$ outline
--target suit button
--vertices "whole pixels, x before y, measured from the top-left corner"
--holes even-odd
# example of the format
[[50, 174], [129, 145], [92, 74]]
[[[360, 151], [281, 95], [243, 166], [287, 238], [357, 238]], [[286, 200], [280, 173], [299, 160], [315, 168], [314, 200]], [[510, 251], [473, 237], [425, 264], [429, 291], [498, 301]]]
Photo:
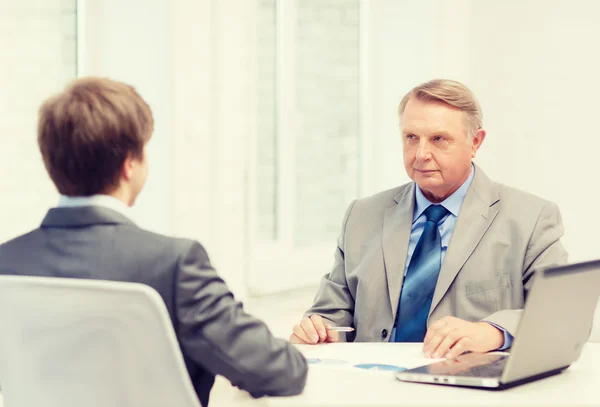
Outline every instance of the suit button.
[[381, 333], [381, 337], [384, 339], [387, 338], [388, 334], [388, 330], [387, 329], [383, 329]]

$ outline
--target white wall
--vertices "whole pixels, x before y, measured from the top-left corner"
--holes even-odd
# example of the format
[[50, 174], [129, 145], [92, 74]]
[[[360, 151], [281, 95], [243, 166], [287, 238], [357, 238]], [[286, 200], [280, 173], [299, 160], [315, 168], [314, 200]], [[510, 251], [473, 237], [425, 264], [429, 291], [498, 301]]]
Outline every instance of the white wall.
[[596, 17], [600, 14], [600, 3], [596, 1], [530, 1], [504, 1], [501, 7], [494, 1], [473, 2], [472, 35], [472, 84], [487, 112], [486, 117], [490, 143], [480, 161], [495, 178], [556, 202], [562, 210], [566, 231], [564, 242], [570, 253], [570, 260], [575, 261], [600, 257], [600, 249], [596, 237], [600, 227], [600, 217], [593, 214], [595, 201], [600, 197], [597, 187], [597, 163], [600, 146], [599, 130], [596, 125], [598, 108], [600, 58], [592, 45], [600, 35], [600, 26]]
[[572, 261], [600, 258], [600, 248], [597, 237], [600, 230], [600, 217], [593, 212], [600, 195], [598, 188], [598, 155], [600, 151], [600, 132], [597, 125], [600, 61], [596, 48], [600, 30], [597, 17], [600, 13], [600, 2], [592, 0], [569, 1], [565, 0], [478, 0], [401, 2], [394, 0], [370, 0], [371, 51], [373, 55], [372, 86], [373, 137], [376, 143], [375, 191], [405, 182], [395, 109], [402, 96], [414, 85], [435, 77], [446, 77], [462, 81], [472, 88], [482, 104], [488, 136], [476, 161], [495, 180], [528, 191], [557, 203], [562, 211], [566, 232], [563, 240]]

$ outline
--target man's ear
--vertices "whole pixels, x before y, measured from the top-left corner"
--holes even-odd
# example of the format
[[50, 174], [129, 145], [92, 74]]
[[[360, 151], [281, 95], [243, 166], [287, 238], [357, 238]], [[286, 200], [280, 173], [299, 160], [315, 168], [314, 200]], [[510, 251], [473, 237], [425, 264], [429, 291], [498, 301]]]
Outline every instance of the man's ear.
[[131, 154], [128, 154], [123, 163], [121, 170], [121, 176], [127, 181], [128, 181], [132, 178], [135, 166], [136, 165], [135, 160]]
[[472, 158], [475, 158], [477, 152], [480, 147], [485, 139], [486, 135], [486, 131], [482, 129], [479, 129], [476, 133], [473, 138], [472, 154]]

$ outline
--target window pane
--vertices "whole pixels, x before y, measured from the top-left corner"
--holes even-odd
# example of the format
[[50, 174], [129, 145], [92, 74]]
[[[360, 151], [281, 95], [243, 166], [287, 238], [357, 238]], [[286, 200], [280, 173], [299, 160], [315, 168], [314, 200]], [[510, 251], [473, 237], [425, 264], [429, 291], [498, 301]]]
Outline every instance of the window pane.
[[[2, 210], [0, 214], [0, 242], [38, 225], [48, 206], [55, 204], [57, 195], [45, 172], [37, 147], [36, 133], [37, 111], [41, 102], [51, 94], [63, 88], [67, 82], [76, 76], [76, 0], [15, 0], [0, 2], [0, 107], [0, 173], [4, 174], [0, 186], [4, 194]], [[20, 214], [16, 219], [14, 213]]]
[[342, 217], [348, 204], [358, 193], [359, 97], [359, 0], [339, 0], [333, 1], [311, 0], [296, 0], [297, 21], [296, 54], [297, 67], [296, 94], [297, 119], [298, 127], [295, 138], [295, 184], [294, 243], [299, 246], [334, 241], [339, 231]]
[[256, 156], [257, 198], [257, 237], [259, 241], [271, 241], [277, 238], [277, 178], [276, 133], [276, 112], [275, 105], [276, 95], [275, 51], [276, 7], [275, 0], [258, 0], [257, 27], [257, 117], [257, 152]]

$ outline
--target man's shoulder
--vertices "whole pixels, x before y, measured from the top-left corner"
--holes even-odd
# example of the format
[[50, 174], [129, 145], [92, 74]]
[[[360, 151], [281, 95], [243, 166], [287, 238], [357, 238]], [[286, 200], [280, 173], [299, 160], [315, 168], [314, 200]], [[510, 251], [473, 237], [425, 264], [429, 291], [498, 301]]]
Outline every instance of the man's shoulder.
[[494, 183], [496, 191], [498, 195], [498, 201], [491, 207], [498, 211], [499, 219], [510, 224], [518, 224], [520, 227], [535, 226], [541, 217], [550, 217], [558, 222], [561, 216], [559, 207], [553, 202], [529, 192], [500, 183]]
[[495, 182], [495, 187], [498, 192], [501, 204], [505, 206], [517, 207], [522, 209], [526, 207], [528, 208], [541, 210], [543, 208], [547, 206], [557, 206], [553, 202], [529, 192], [500, 183]]
[[352, 220], [352, 222], [357, 222], [361, 223], [364, 221], [372, 222], [385, 216], [385, 212], [398, 204], [397, 199], [399, 199], [412, 191], [412, 183], [408, 183], [403, 185], [376, 193], [369, 196], [356, 199], [353, 203], [350, 209], [349, 216]]
[[207, 257], [206, 252], [201, 244], [197, 241], [192, 239], [180, 237], [174, 237], [154, 232], [135, 226], [128, 225], [120, 228], [117, 234], [123, 234], [123, 239], [134, 243], [141, 253], [153, 254], [155, 256], [164, 256], [181, 258], [187, 255], [191, 252], [195, 252], [195, 256]]
[[26, 246], [31, 242], [37, 240], [36, 238], [40, 230], [41, 229], [37, 228], [26, 233], [15, 237], [8, 240], [0, 244], [0, 259], [4, 255], [10, 253], [14, 250], [21, 247]]
[[[195, 246], [200, 247], [203, 252], [204, 250], [197, 241], [187, 238], [173, 237], [150, 231], [131, 224], [120, 224], [115, 229], [113, 235], [105, 237], [111, 239], [115, 242], [115, 246], [134, 256], [147, 257], [157, 256], [179, 257], [191, 251]], [[0, 244], [0, 258], [4, 254], [17, 253], [28, 248], [38, 248], [46, 246], [45, 241], [51, 239], [56, 242], [56, 238], [48, 234], [45, 228], [40, 227]], [[90, 229], [90, 235], [99, 231]]]
[[150, 242], [156, 245], [168, 247], [179, 250], [186, 250], [196, 242], [193, 239], [169, 236], [151, 231], [138, 227], [129, 227], [126, 232], [136, 236], [139, 240], [145, 242]]
[[380, 207], [386, 209], [397, 204], [396, 199], [397, 197], [402, 195], [412, 188], [412, 182], [410, 182], [390, 189], [379, 192], [369, 196], [357, 199], [355, 203], [355, 207], [374, 208]]

